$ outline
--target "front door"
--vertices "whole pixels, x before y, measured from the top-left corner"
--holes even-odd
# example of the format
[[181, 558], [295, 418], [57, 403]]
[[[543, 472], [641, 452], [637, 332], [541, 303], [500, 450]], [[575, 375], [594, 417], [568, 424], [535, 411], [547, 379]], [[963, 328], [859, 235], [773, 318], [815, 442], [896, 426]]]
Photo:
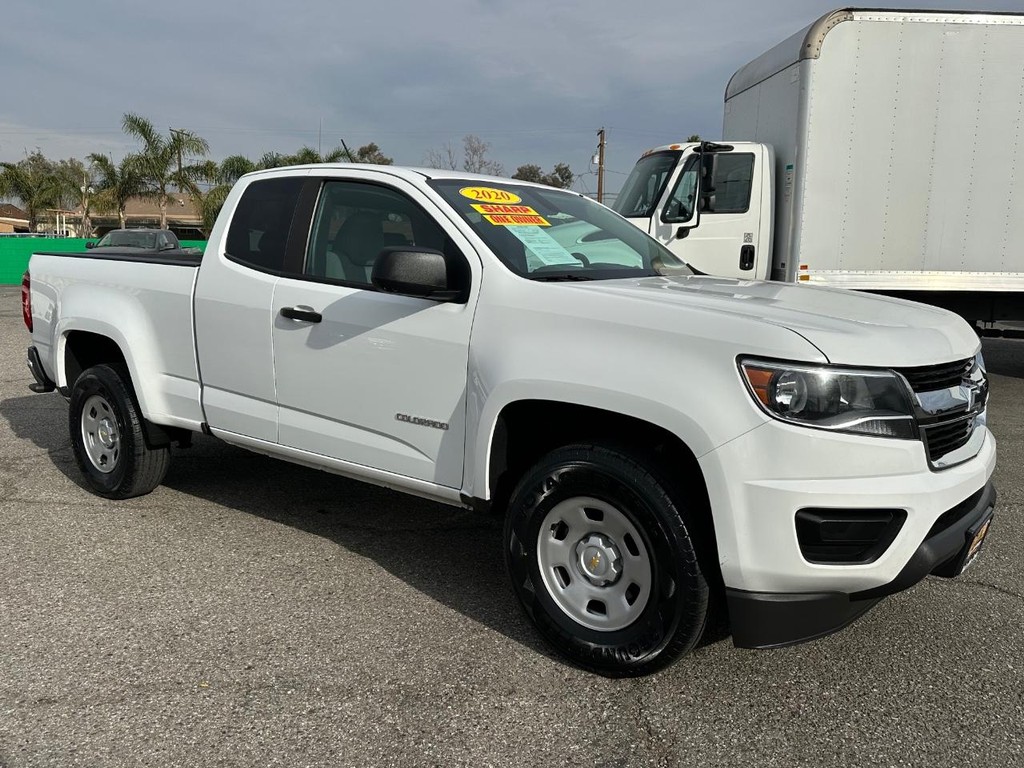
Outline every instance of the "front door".
[[[431, 205], [410, 185], [392, 179], [388, 185], [341, 179], [323, 181], [302, 273], [280, 278], [273, 299], [273, 340], [279, 420], [279, 441], [281, 445], [454, 488], [461, 487], [464, 451], [469, 340], [476, 292], [474, 288], [464, 303], [442, 303], [375, 291], [370, 280], [374, 259], [383, 247], [409, 245], [447, 250], [465, 259], [471, 248], [454, 227], [442, 227], [424, 208]], [[470, 267], [478, 283], [479, 266]]]
[[[683, 154], [651, 220], [649, 233], [698, 270], [711, 275], [756, 279], [765, 277], [769, 262], [767, 238], [761, 238], [762, 196], [761, 174], [767, 165], [757, 147], [744, 150], [705, 153], [701, 165], [700, 201], [695, 200], [698, 166], [697, 155], [690, 148]], [[700, 207], [699, 220], [694, 218], [697, 203]]]

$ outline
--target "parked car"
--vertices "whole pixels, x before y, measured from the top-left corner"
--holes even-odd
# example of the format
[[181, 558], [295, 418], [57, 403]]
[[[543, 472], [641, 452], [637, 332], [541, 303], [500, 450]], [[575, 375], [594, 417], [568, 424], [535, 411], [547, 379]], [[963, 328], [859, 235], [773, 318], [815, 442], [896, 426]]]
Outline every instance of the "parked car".
[[102, 236], [98, 242], [86, 242], [86, 248], [95, 254], [136, 256], [146, 253], [157, 253], [167, 257], [179, 255], [199, 255], [203, 250], [196, 248], [182, 248], [177, 236], [171, 230], [143, 229], [118, 229], [109, 232]]

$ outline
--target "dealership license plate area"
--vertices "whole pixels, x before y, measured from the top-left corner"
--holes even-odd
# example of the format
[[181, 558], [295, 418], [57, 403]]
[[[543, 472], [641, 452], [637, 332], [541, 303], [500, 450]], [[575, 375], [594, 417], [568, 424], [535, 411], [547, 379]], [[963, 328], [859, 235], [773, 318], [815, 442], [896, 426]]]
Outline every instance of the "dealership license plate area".
[[981, 551], [992, 522], [992, 516], [990, 513], [979, 526], [968, 531], [967, 536], [967, 544], [963, 562], [960, 572], [963, 573], [968, 567], [974, 563]]

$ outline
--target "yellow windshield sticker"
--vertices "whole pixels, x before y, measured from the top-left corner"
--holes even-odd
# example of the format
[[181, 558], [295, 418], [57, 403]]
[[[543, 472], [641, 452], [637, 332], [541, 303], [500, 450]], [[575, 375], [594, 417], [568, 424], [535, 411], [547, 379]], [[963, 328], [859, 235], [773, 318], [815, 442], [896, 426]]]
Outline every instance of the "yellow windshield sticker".
[[483, 218], [493, 225], [508, 226], [537, 226], [546, 227], [551, 224], [543, 217], [535, 213], [529, 214], [498, 213], [496, 214], [484, 214]]
[[484, 214], [511, 214], [538, 215], [536, 211], [530, 207], [525, 205], [482, 204], [473, 204], [471, 207], [478, 212]]
[[521, 198], [515, 194], [506, 190], [489, 187], [466, 187], [459, 190], [460, 195], [469, 199], [481, 202], [501, 204], [515, 204], [521, 202]]

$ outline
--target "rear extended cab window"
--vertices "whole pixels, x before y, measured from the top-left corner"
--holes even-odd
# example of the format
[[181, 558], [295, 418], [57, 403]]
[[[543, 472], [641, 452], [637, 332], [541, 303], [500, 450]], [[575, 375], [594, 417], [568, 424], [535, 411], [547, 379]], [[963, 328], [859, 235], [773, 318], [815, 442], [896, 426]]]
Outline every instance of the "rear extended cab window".
[[286, 247], [293, 220], [305, 178], [300, 176], [287, 177], [252, 181], [245, 190], [232, 216], [227, 235], [226, 256], [232, 260], [262, 271], [278, 273], [285, 271]]

